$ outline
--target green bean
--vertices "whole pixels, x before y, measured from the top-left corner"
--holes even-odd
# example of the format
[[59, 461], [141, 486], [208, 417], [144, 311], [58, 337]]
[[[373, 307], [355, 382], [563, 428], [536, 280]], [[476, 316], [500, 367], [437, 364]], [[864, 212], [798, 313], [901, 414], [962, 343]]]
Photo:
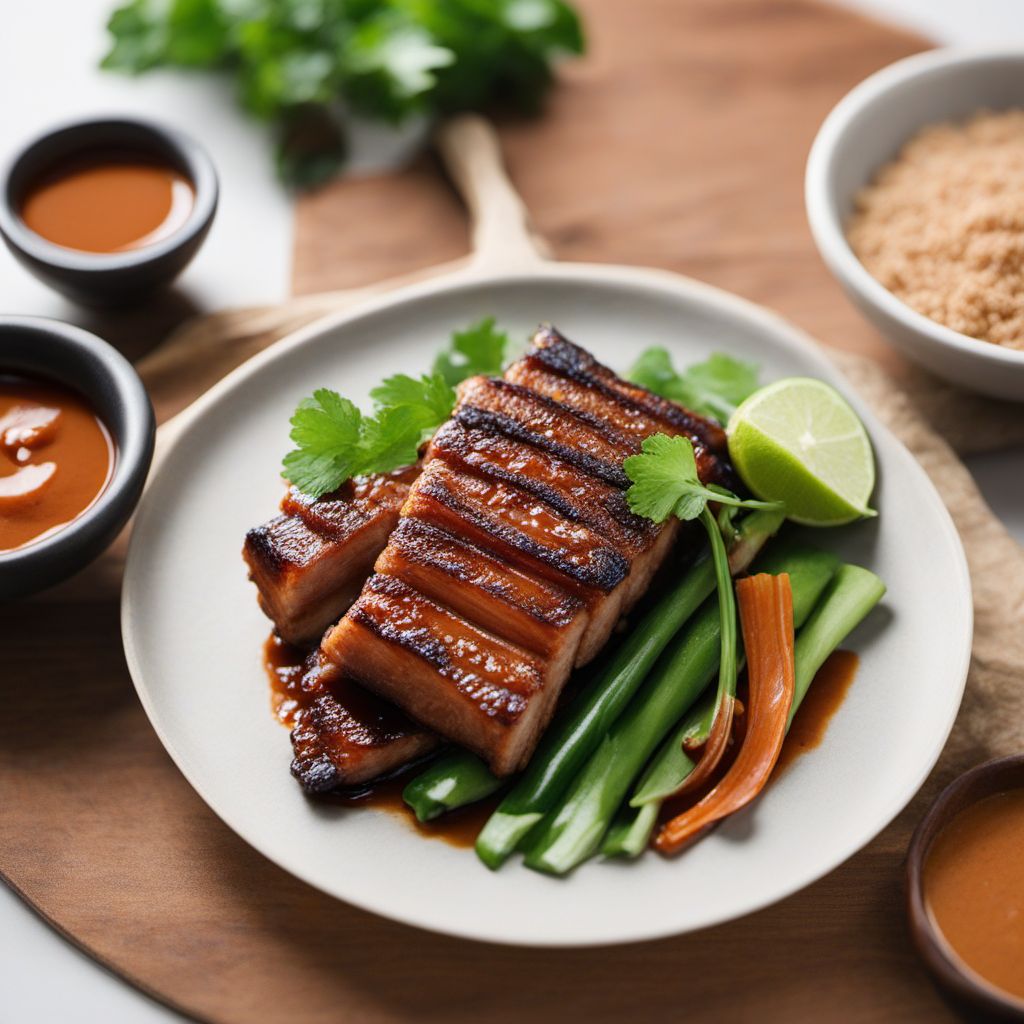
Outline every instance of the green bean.
[[[715, 589], [715, 571], [710, 557], [702, 557], [679, 582], [632, 631], [604, 671], [552, 725], [533, 756], [525, 772], [488, 821], [477, 840], [476, 851], [481, 860], [491, 868], [499, 867], [558, 799], [630, 701], [656, 660], [681, 627]], [[782, 512], [760, 511], [746, 517], [738, 529], [749, 561], [782, 524]]]
[[485, 798], [495, 792], [502, 784], [479, 758], [463, 750], [455, 750], [441, 756], [433, 762], [419, 775], [407, 784], [402, 794], [404, 802], [413, 809], [419, 822], [429, 821], [449, 811]]

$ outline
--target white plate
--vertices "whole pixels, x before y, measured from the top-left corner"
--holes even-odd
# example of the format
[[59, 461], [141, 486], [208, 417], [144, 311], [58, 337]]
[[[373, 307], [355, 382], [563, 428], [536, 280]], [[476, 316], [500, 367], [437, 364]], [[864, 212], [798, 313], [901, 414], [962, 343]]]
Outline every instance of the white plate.
[[759, 909], [813, 882], [867, 843], [913, 796], [939, 755], [959, 706], [970, 654], [972, 614], [968, 573], [958, 536], [935, 490], [909, 453], [851, 395], [873, 438], [879, 462], [878, 521], [820, 535], [820, 541], [878, 572], [889, 585], [888, 598], [848, 643], [861, 654], [861, 669], [822, 746], [797, 761], [754, 807], [676, 860], [647, 855], [634, 864], [591, 862], [564, 881], [542, 876], [512, 863], [496, 874], [483, 869], [471, 852], [417, 836], [404, 821], [383, 811], [339, 809], [307, 800], [289, 774], [288, 733], [271, 718], [260, 655], [269, 624], [259, 611], [239, 553], [245, 529], [273, 514], [280, 496], [279, 459], [287, 447], [288, 418], [298, 399], [325, 384], [359, 400], [388, 373], [424, 370], [451, 330], [490, 313], [518, 339], [546, 319], [621, 372], [645, 345], [662, 344], [684, 365], [719, 349], [761, 363], [764, 381], [791, 374], [816, 375], [844, 388], [837, 372], [801, 334], [764, 310], [704, 286], [662, 272], [557, 264], [535, 272], [489, 278], [479, 275], [419, 286], [302, 332], [284, 346], [246, 365], [206, 395], [156, 473], [137, 515], [123, 590], [123, 634], [128, 663], [143, 704], [164, 745], [199, 794], [230, 827], [272, 861], [328, 894], [403, 922], [473, 939], [529, 945], [591, 945], [649, 939], [708, 926]]

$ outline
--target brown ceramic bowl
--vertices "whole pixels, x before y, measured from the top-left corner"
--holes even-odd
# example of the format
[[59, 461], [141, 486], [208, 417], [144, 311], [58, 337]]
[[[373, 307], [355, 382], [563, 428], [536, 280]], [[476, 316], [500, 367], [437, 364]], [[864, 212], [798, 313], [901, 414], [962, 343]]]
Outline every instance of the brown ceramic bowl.
[[918, 951], [936, 980], [954, 1004], [972, 1020], [1024, 1021], [1024, 1002], [988, 983], [965, 964], [946, 941], [927, 908], [923, 890], [923, 870], [933, 840], [946, 825], [965, 808], [983, 798], [1005, 790], [1024, 786], [1024, 754], [1001, 758], [984, 763], [964, 773], [943, 790], [917, 828], [909, 846], [906, 864], [907, 901], [911, 933]]

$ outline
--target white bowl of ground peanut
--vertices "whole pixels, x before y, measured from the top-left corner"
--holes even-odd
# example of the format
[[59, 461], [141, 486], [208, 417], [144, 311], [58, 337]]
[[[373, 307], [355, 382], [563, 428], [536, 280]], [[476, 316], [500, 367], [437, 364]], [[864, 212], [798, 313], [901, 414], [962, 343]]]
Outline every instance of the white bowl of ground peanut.
[[835, 107], [821, 127], [808, 158], [805, 191], [810, 226], [821, 255], [853, 301], [898, 349], [951, 382], [1001, 398], [1024, 401], [1024, 47], [1011, 51], [945, 49], [924, 53], [895, 63], [862, 82]]

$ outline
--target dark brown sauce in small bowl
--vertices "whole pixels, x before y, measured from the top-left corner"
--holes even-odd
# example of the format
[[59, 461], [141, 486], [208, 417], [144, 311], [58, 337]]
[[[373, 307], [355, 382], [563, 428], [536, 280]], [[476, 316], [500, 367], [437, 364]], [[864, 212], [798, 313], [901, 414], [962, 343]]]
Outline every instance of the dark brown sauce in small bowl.
[[78, 302], [106, 306], [134, 302], [171, 280], [187, 265], [207, 234], [216, 211], [219, 190], [214, 166], [201, 146], [180, 132], [151, 121], [126, 118], [80, 120], [57, 127], [28, 142], [12, 159], [0, 188], [0, 234], [15, 257], [40, 280]]
[[111, 435], [103, 422], [83, 397], [59, 384], [0, 373], [0, 551], [14, 551], [70, 524], [91, 507], [105, 489], [114, 470], [115, 452]]
[[969, 968], [993, 985], [1021, 1001], [1024, 1009], [1024, 786], [988, 795], [958, 812], [937, 835], [927, 855], [924, 868], [924, 893], [928, 909], [945, 940]]
[[982, 763], [959, 777], [943, 790], [916, 829], [908, 851], [906, 871], [908, 909], [912, 936], [919, 953], [948, 998], [972, 1020], [1024, 1020], [1024, 754]]
[[0, 601], [39, 592], [80, 570], [103, 552], [121, 532], [141, 494], [153, 454], [155, 425], [151, 402], [137, 373], [122, 355], [95, 335], [58, 321], [26, 317], [0, 317], [0, 418], [3, 422], [0, 472]]
[[114, 253], [139, 249], [169, 237], [186, 223], [195, 201], [194, 185], [177, 168], [141, 153], [110, 151], [95, 152], [66, 159], [38, 177], [28, 188], [21, 202], [20, 213], [25, 226], [49, 241], [66, 248], [93, 253]]

